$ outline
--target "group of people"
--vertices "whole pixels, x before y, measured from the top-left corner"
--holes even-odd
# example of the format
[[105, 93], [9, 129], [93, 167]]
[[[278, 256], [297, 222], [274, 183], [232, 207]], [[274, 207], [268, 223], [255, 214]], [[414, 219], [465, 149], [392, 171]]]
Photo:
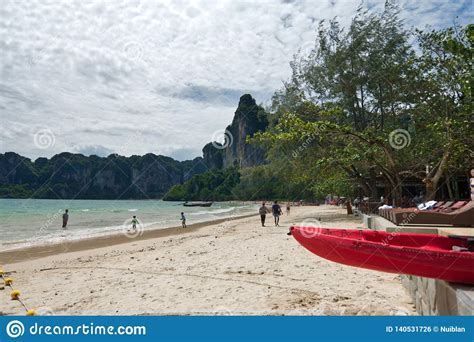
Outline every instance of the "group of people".
[[[67, 230], [67, 226], [69, 218], [69, 211], [70, 210], [66, 209], [62, 216], [62, 228]], [[136, 216], [134, 215], [131, 220], [130, 222], [131, 226], [131, 229], [128, 229], [128, 231], [133, 230], [133, 231], [137, 229], [137, 224], [138, 226], [139, 222]], [[182, 225], [183, 229], [187, 227], [186, 222], [186, 217], [184, 213], [185, 212], [181, 212], [181, 216], [180, 218]]]
[[[279, 220], [281, 215], [283, 215], [283, 212], [280, 205], [279, 206], [278, 201], [274, 201], [273, 205], [272, 206], [270, 210], [267, 206], [265, 202], [262, 202], [262, 206], [259, 208], [259, 212], [261, 220], [262, 227], [265, 227], [266, 215], [271, 212], [274, 218], [274, 222], [275, 226], [279, 226]], [[289, 216], [291, 207], [290, 203], [287, 203], [286, 210], [287, 214]]]
[[[182, 228], [187, 228], [186, 221], [186, 217], [184, 213], [185, 212], [181, 212], [181, 216], [180, 218], [182, 226]], [[136, 216], [133, 216], [132, 221], [131, 219], [132, 228], [130, 229], [135, 230], [138, 223], [138, 218], [137, 220]]]
[[[283, 214], [282, 209], [278, 202], [279, 201], [274, 201], [270, 209], [267, 207], [265, 202], [263, 202], [261, 207], [259, 208], [259, 212], [261, 220], [262, 227], [265, 227], [266, 217], [267, 213], [272, 213], [274, 218], [274, 222], [275, 226], [279, 226], [279, 222], [280, 218]], [[63, 221], [62, 228], [67, 230], [67, 226], [69, 218], [69, 210], [65, 208], [65, 211], [62, 217]], [[136, 230], [139, 222], [135, 214], [130, 221], [131, 225], [131, 229], [127, 230]], [[181, 219], [182, 228], [187, 228], [186, 221], [186, 217], [183, 211], [181, 213], [180, 221]], [[286, 212], [288, 216], [290, 213], [291, 207], [289, 201], [286, 206]]]

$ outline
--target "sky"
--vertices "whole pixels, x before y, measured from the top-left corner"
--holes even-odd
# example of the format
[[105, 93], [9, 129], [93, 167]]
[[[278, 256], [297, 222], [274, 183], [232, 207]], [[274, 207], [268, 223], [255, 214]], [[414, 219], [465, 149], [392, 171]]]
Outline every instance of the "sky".
[[[202, 154], [201, 149], [231, 122], [240, 96], [249, 92], [260, 103], [267, 103], [274, 92], [290, 74], [289, 63], [295, 53], [309, 51], [314, 46], [315, 30], [320, 20], [337, 17], [344, 26], [348, 24], [360, 2], [349, 0], [277, 1], [196, 0], [188, 1], [128, 0], [84, 1], [36, 0], [0, 0], [0, 153], [12, 151], [31, 158], [48, 157], [63, 151], [104, 156], [114, 153], [126, 155], [153, 153], [170, 156], [178, 160], [191, 159]], [[472, 0], [447, 1], [433, 0], [401, 1], [402, 16], [409, 27], [436, 28], [451, 26], [455, 20], [463, 25], [473, 21]], [[374, 11], [381, 10], [385, 1], [369, 0], [363, 4]]]

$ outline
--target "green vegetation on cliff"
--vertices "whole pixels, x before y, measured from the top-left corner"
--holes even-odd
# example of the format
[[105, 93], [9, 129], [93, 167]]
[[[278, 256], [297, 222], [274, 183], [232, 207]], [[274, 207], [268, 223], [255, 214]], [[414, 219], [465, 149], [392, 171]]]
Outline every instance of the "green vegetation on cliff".
[[163, 200], [176, 201], [196, 200], [205, 201], [246, 200], [272, 200], [272, 199], [297, 201], [301, 199], [308, 200], [315, 200], [313, 190], [307, 187], [305, 183], [298, 183], [291, 180], [292, 179], [274, 171], [269, 165], [261, 165], [259, 166], [244, 168], [239, 170], [235, 167], [224, 169], [215, 169], [202, 174], [196, 175], [181, 185], [175, 185], [164, 195]]
[[232, 167], [225, 169], [214, 169], [202, 174], [196, 175], [189, 180], [181, 184], [174, 186], [164, 195], [163, 200], [174, 201], [193, 200], [216, 201], [223, 201], [235, 199], [236, 197], [233, 193], [233, 188], [239, 183], [240, 177], [239, 171], [236, 168]]
[[29, 198], [68, 199], [139, 199], [160, 198], [171, 186], [184, 182], [195, 174], [204, 172], [208, 169], [202, 162], [202, 157], [191, 161], [180, 162], [168, 157], [151, 154], [127, 157], [112, 154], [105, 158], [92, 155], [88, 157], [80, 154], [62, 153], [54, 156], [50, 159], [40, 158], [34, 161], [11, 152], [0, 154], [0, 198]]

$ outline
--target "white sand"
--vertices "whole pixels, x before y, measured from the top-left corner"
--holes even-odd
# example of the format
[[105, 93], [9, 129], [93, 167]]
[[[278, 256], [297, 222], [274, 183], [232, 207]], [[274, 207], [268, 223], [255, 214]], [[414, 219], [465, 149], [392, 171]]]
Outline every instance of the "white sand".
[[[282, 216], [281, 227], [261, 227], [257, 216], [207, 226], [183, 235], [156, 238], [107, 247], [60, 254], [4, 266], [5, 270], [16, 271], [12, 275], [15, 287], [22, 292], [22, 297], [28, 306], [38, 308], [39, 313], [61, 315], [215, 315], [415, 315], [414, 308], [397, 275], [349, 267], [324, 260], [307, 251], [290, 236], [286, 236], [289, 226], [321, 218], [324, 227], [354, 228], [362, 226], [359, 220], [347, 217], [344, 210], [333, 207], [312, 207], [292, 208], [291, 216]], [[19, 303], [9, 299], [9, 290], [0, 291], [0, 315], [25, 314]]]

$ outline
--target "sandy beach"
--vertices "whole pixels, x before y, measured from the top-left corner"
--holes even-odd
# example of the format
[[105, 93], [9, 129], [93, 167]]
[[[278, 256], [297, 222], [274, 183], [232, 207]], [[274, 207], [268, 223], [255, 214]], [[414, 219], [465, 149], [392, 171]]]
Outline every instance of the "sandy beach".
[[[14, 280], [14, 287], [21, 291], [22, 298], [29, 307], [37, 308], [39, 314], [70, 315], [415, 315], [415, 310], [397, 275], [354, 268], [330, 262], [313, 255], [286, 234], [290, 225], [314, 222], [319, 217], [324, 227], [356, 228], [362, 225], [358, 219], [346, 216], [344, 208], [322, 206], [318, 207], [293, 207], [290, 216], [283, 215], [280, 227], [273, 227], [272, 218], [267, 216], [268, 227], [261, 228], [258, 215], [191, 226], [187, 230], [179, 229], [145, 232], [141, 237], [133, 239], [122, 236], [95, 239], [67, 245], [60, 245], [20, 251], [0, 253], [0, 261]], [[9, 290], [5, 289], [0, 292], [0, 315], [23, 315], [24, 311], [18, 302], [9, 300]]]

